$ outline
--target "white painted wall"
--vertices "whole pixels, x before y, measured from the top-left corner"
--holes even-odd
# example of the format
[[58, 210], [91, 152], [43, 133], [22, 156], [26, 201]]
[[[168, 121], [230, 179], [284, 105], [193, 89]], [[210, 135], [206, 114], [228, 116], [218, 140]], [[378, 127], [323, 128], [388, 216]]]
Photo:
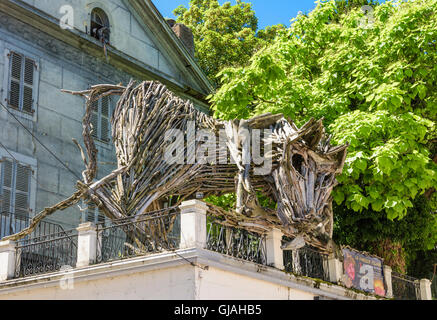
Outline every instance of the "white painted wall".
[[58, 283], [48, 286], [39, 286], [5, 294], [0, 293], [0, 300], [22, 299], [26, 300], [43, 299], [49, 299], [54, 300], [58, 299], [79, 300], [87, 299], [104, 300], [112, 299], [119, 300], [153, 300], [157, 299], [170, 300], [246, 300], [313, 300], [314, 294], [292, 289], [272, 283], [232, 273], [215, 268], [211, 268], [207, 271], [187, 265], [182, 265], [177, 267], [141, 272], [135, 272], [114, 276], [109, 276], [93, 280], [74, 280], [74, 290], [63, 290]]
[[219, 269], [210, 267], [207, 271], [198, 269], [196, 273], [198, 283], [196, 295], [200, 300], [261, 300], [314, 300], [314, 294], [295, 289], [292, 289], [286, 286], [273, 283]]
[[[316, 295], [333, 299], [375, 299], [369, 296], [359, 294], [339, 286], [322, 284], [316, 287], [314, 281], [304, 278], [298, 278], [273, 268], [259, 266], [255, 264], [201, 249], [182, 249], [176, 253], [165, 253], [96, 265], [32, 277], [10, 280], [0, 283], [0, 300], [21, 299], [25, 300], [44, 299], [90, 300], [99, 299], [103, 300], [110, 299], [123, 300], [127, 299], [140, 300], [313, 300]], [[66, 290], [66, 279], [72, 279], [75, 288]], [[189, 264], [191, 260], [195, 265]]]
[[194, 287], [192, 284], [194, 280], [194, 269], [190, 266], [177, 267], [145, 272], [127, 273], [117, 276], [110, 276], [95, 280], [75, 281], [73, 290], [63, 290], [59, 284], [48, 287], [29, 288], [25, 290], [17, 292], [13, 292], [5, 295], [0, 293], [0, 300], [12, 300], [16, 299], [25, 300], [38, 300], [36, 299], [51, 300], [115, 300], [178, 300], [193, 299], [194, 295]]

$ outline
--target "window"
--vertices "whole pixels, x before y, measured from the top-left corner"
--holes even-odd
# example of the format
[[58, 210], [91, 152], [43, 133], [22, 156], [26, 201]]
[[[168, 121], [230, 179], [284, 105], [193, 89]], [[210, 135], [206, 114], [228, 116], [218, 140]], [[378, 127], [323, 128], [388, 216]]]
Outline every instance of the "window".
[[93, 129], [92, 133], [93, 137], [104, 142], [109, 143], [111, 135], [110, 130], [111, 105], [111, 99], [108, 97], [104, 97], [100, 99], [95, 101], [94, 101], [92, 105], [93, 111], [91, 118], [91, 122]]
[[100, 211], [97, 206], [93, 203], [89, 203], [91, 204], [88, 204], [88, 208], [86, 216], [86, 221], [88, 222], [92, 222], [96, 224], [100, 224], [104, 225], [105, 223], [105, 215], [102, 213]]
[[9, 51], [7, 55], [9, 59], [8, 90], [7, 100], [9, 107], [29, 114], [33, 114], [35, 109], [34, 105], [36, 93], [36, 85], [35, 87], [37, 65], [35, 60], [17, 52], [13, 51]]
[[98, 40], [105, 44], [109, 43], [110, 39], [110, 27], [109, 20], [106, 14], [102, 9], [98, 8], [94, 8], [91, 13], [91, 36], [92, 36]]
[[20, 218], [27, 219], [31, 211], [30, 206], [31, 177], [33, 173], [31, 167], [23, 164], [11, 159], [6, 158], [2, 158], [0, 164], [1, 168], [0, 183], [0, 212], [5, 213], [11, 213], [15, 215], [18, 220]]

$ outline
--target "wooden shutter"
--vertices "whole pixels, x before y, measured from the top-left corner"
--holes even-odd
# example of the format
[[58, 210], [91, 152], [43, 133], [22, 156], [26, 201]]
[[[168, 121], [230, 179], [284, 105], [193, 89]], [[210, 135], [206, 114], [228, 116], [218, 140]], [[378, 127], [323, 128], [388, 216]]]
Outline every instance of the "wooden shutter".
[[9, 105], [14, 108], [20, 109], [20, 99], [22, 66], [22, 60], [23, 60], [22, 56], [14, 52], [10, 52], [10, 72]]
[[91, 123], [93, 127], [93, 134], [92, 132], [93, 137], [104, 142], [110, 142], [110, 114], [111, 110], [110, 99], [109, 97], [103, 97], [102, 99], [93, 102], [92, 105], [93, 112], [91, 116]]
[[8, 99], [10, 107], [29, 113], [33, 113], [34, 95], [34, 87], [35, 61], [12, 51], [10, 53], [10, 72], [9, 95]]
[[97, 224], [104, 225], [105, 223], [105, 217], [104, 215], [100, 213], [100, 209], [97, 214]]
[[101, 99], [101, 117], [100, 121], [101, 127], [101, 132], [100, 139], [105, 142], [109, 142], [110, 138], [109, 128], [110, 124], [109, 122], [110, 112], [110, 102], [109, 97], [106, 96]]
[[25, 218], [29, 217], [30, 210], [29, 206], [30, 186], [30, 182], [32, 171], [30, 167], [22, 165], [18, 163], [16, 165], [16, 179], [14, 203], [15, 211], [17, 218], [21, 217]]
[[3, 157], [1, 164], [1, 168], [0, 201], [0, 212], [10, 213], [11, 211], [12, 186], [13, 182], [13, 162]]
[[96, 207], [94, 203], [89, 203], [88, 206], [86, 217], [86, 222], [95, 222], [95, 211]]
[[87, 212], [86, 219], [87, 222], [91, 222], [99, 224], [104, 224], [105, 222], [105, 217], [104, 215], [100, 213], [100, 211], [97, 206], [93, 203], [89, 203], [91, 204], [88, 204], [88, 208]]
[[98, 102], [97, 100], [92, 103], [92, 107], [93, 111], [91, 117], [91, 123], [93, 128], [92, 135], [93, 137], [98, 139], [99, 137], [99, 125], [98, 127], [99, 119], [98, 121], [99, 109]]
[[1, 213], [2, 212], [14, 213], [17, 219], [27, 219], [29, 215], [30, 211], [29, 203], [30, 199], [30, 181], [32, 172], [31, 168], [11, 160], [4, 158], [1, 163], [0, 206]]
[[26, 112], [31, 113], [33, 112], [33, 100], [34, 102], [33, 95], [34, 73], [35, 63], [32, 59], [25, 58], [24, 65], [24, 70], [23, 93], [23, 101], [22, 110]]

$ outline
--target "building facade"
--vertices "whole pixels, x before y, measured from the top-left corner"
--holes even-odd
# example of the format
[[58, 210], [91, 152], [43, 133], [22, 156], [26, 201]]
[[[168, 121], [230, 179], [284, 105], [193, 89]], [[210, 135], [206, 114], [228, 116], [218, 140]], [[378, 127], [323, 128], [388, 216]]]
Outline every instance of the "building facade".
[[[55, 204], [71, 195], [84, 167], [79, 151], [73, 142], [73, 138], [82, 143], [82, 119], [85, 109], [84, 98], [65, 93], [60, 90], [84, 90], [95, 84], [105, 83], [126, 85], [130, 80], [158, 80], [181, 97], [190, 99], [200, 110], [209, 111], [205, 98], [212, 90], [212, 86], [194, 60], [192, 49], [188, 44], [192, 38], [188, 31], [172, 21], [168, 24], [150, 0], [66, 0], [61, 2], [56, 0], [0, 0], [0, 79], [1, 83], [0, 130], [0, 193], [1, 237], [18, 231], [27, 225], [30, 218], [45, 208]], [[98, 155], [99, 168], [98, 177], [106, 176], [115, 166], [115, 154], [110, 135], [110, 117], [117, 100], [114, 96], [96, 102], [92, 120]], [[104, 219], [94, 208], [83, 205], [52, 214], [47, 227], [59, 225], [64, 229], [71, 229], [85, 221], [98, 221]]]

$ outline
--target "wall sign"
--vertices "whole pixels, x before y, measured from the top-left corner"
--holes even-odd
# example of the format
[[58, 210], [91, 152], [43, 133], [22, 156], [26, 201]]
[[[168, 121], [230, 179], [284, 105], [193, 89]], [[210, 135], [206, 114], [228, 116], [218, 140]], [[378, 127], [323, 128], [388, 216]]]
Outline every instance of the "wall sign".
[[345, 286], [349, 288], [353, 288], [381, 296], [385, 296], [384, 276], [383, 269], [383, 263], [382, 259], [374, 256], [370, 256], [360, 252], [347, 248], [342, 249], [344, 260], [343, 264], [344, 266], [344, 274], [343, 281]]

